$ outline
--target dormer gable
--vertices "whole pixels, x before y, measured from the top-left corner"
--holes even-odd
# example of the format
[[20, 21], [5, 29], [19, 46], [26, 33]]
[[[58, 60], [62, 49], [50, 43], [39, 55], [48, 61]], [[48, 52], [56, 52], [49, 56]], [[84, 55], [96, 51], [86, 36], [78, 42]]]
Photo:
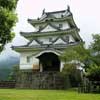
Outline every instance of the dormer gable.
[[56, 44], [66, 44], [65, 40], [64, 42], [62, 38], [58, 38], [60, 39], [57, 39], [57, 41], [53, 43]]
[[57, 29], [56, 29], [50, 25], [47, 25], [41, 32], [53, 31], [57, 31]]
[[30, 44], [29, 42], [29, 46], [37, 45], [41, 45], [35, 40], [33, 40]]

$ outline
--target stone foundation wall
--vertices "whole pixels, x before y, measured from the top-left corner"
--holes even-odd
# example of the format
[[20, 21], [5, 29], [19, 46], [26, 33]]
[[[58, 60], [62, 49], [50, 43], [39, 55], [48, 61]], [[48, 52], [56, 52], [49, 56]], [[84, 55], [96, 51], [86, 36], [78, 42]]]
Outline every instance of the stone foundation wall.
[[19, 77], [17, 79], [16, 88], [25, 88], [40, 89], [64, 89], [64, 79], [65, 78], [61, 77], [60, 72], [40, 72], [26, 71], [19, 71], [19, 73], [17, 77]]
[[0, 88], [15, 88], [16, 84], [16, 81], [0, 81]]

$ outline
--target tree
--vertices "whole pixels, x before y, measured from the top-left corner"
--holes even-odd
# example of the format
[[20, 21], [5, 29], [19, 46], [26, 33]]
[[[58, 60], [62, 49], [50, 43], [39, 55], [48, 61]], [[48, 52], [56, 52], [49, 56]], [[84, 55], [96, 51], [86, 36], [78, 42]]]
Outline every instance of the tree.
[[14, 65], [10, 74], [9, 75], [8, 80], [11, 80], [16, 81], [17, 79], [17, 78], [19, 71], [19, 65]]
[[75, 67], [75, 63], [73, 64], [68, 62], [71, 62], [72, 60], [76, 61], [80, 61], [80, 62], [84, 63], [85, 67], [84, 66], [86, 73], [84, 75], [89, 78], [89, 80], [97, 81], [98, 79], [100, 82], [100, 35], [98, 34], [94, 35], [93, 36], [93, 41], [88, 49], [84, 48], [83, 44], [81, 44], [74, 46], [67, 47], [64, 52], [61, 56], [61, 58], [65, 63], [63, 70], [63, 72], [61, 73], [66, 74], [74, 77], [71, 79], [75, 79], [79, 83], [78, 79], [79, 81], [78, 74], [75, 78], [75, 73], [77, 73]]
[[90, 46], [90, 49], [93, 56], [91, 60], [97, 65], [100, 66], [100, 34], [91, 35], [93, 36], [93, 41]]
[[86, 75], [90, 80], [95, 81], [100, 81], [100, 66], [98, 66], [94, 64], [93, 64], [89, 67], [91, 68], [88, 68]]
[[0, 0], [0, 52], [2, 50], [4, 46], [7, 42], [11, 41], [14, 35], [12, 32], [12, 29], [15, 24], [17, 20], [16, 13], [15, 15], [15, 10], [17, 3], [18, 0]]
[[84, 44], [78, 44], [80, 45], [71, 46], [67, 47], [64, 52], [61, 56], [60, 58], [66, 63], [73, 60], [76, 61], [85, 62], [88, 58], [89, 60], [90, 54], [90, 53], [88, 49], [84, 49], [86, 48], [82, 45]]
[[90, 46], [90, 48], [97, 52], [100, 52], [100, 34], [96, 34], [94, 35], [93, 33], [92, 38], [93, 36], [93, 41]]
[[100, 82], [100, 34], [91, 35], [93, 36], [93, 41], [90, 46], [90, 51], [92, 56], [90, 60], [93, 62], [89, 65], [89, 68], [87, 70], [87, 76], [91, 81], [91, 79], [96, 81], [99, 80]]
[[[65, 62], [64, 67], [62, 71], [62, 75], [63, 74], [68, 76], [70, 80], [71, 86], [77, 86], [82, 80], [82, 78], [80, 70], [79, 71], [76, 67], [78, 63], [75, 62], [77, 62], [86, 63], [84, 62], [88, 60], [90, 56], [90, 52], [86, 49], [84, 48], [83, 43], [78, 45], [72, 46], [70, 46], [66, 48], [64, 52], [61, 56], [60, 58]], [[74, 63], [71, 62], [72, 60], [73, 62]]]

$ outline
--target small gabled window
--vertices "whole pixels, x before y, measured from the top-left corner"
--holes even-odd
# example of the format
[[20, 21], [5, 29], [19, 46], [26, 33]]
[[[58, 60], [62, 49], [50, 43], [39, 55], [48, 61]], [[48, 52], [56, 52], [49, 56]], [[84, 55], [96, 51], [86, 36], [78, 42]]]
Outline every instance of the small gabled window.
[[59, 24], [59, 28], [62, 28], [64, 26], [61, 24]]
[[39, 31], [41, 31], [42, 27], [40, 25], [39, 27]]
[[49, 40], [49, 42], [52, 42], [52, 37], [50, 37]]
[[53, 21], [53, 19], [50, 19], [50, 21]]

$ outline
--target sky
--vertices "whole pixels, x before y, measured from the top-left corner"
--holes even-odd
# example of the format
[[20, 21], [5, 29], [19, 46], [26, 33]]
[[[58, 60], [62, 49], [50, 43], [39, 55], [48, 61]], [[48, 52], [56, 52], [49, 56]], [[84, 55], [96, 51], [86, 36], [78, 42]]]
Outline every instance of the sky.
[[95, 33], [99, 33], [100, 35], [100, 4], [100, 0], [19, 0], [16, 10], [17, 15], [18, 17], [18, 21], [13, 31], [17, 34], [16, 35], [12, 42], [7, 45], [6, 46], [4, 50], [0, 53], [0, 60], [4, 59], [6, 61], [5, 59], [8, 57], [9, 58], [11, 56], [19, 56], [19, 53], [17, 53], [11, 50], [10, 47], [11, 45], [15, 46], [22, 45], [26, 44], [28, 41], [23, 37], [18, 34], [22, 31], [25, 32], [34, 31], [34, 28], [28, 23], [27, 22], [27, 18], [36, 19], [41, 16], [44, 7], [47, 12], [52, 11], [64, 10], [67, 9], [67, 5], [69, 5], [74, 18], [76, 24], [80, 29], [80, 33], [79, 33], [83, 40], [86, 44], [88, 46], [92, 40], [92, 39], [91, 35]]
[[16, 27], [14, 27], [14, 30], [16, 34], [16, 37], [13, 39], [12, 44], [13, 45], [21, 45], [26, 44], [27, 40], [18, 34], [22, 31], [25, 32], [34, 31], [34, 29], [27, 21], [28, 18], [35, 19], [41, 16], [43, 10], [45, 7], [45, 11], [49, 12], [52, 11], [64, 10], [67, 9], [67, 5], [69, 5], [74, 18], [76, 24], [80, 29], [80, 33], [79, 33], [83, 40], [84, 41], [86, 42], [86, 45], [89, 45], [92, 40], [92, 39], [91, 35], [95, 33], [100, 33], [100, 4], [100, 0], [19, 0], [17, 7], [16, 12], [18, 16], [18, 21], [16, 25]]

